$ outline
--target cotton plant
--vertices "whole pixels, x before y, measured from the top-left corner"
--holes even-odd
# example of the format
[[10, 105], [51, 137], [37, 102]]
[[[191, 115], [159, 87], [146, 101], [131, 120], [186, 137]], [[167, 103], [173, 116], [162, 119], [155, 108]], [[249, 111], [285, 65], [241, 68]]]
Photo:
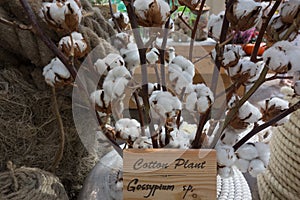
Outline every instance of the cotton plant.
[[208, 28], [209, 36], [215, 39], [215, 40], [219, 40], [219, 39], [221, 32], [223, 21], [225, 13], [226, 12], [222, 11], [220, 13], [216, 15], [214, 14], [210, 15], [207, 26]]
[[134, 1], [133, 6], [135, 10], [135, 14], [139, 24], [142, 26], [149, 27], [161, 27], [166, 21], [170, 14], [170, 8], [169, 4], [162, 0], [138, 0]]
[[70, 73], [64, 64], [56, 57], [57, 58], [53, 58], [49, 64], [44, 67], [43, 71], [43, 75], [45, 79], [46, 83], [52, 87], [57, 87], [55, 86], [63, 85], [67, 84], [71, 82], [71, 75]]
[[163, 124], [168, 121], [175, 124], [176, 118], [178, 114], [182, 109], [182, 104], [180, 100], [179, 100], [177, 96], [173, 96], [170, 92], [166, 91], [154, 91], [149, 98], [150, 107], [150, 111], [152, 119], [158, 120]]
[[255, 63], [249, 60], [250, 59], [246, 57], [239, 59], [239, 60], [237, 64], [228, 68], [227, 72], [233, 82], [237, 82], [237, 81], [245, 85], [255, 82], [259, 77], [259, 75], [262, 70], [263, 65], [259, 64], [260, 63]]
[[[233, 67], [237, 65], [240, 59], [241, 58], [245, 56], [246, 56], [246, 54], [240, 45], [230, 44], [228, 44], [224, 46], [224, 51], [221, 60], [221, 66], [225, 68], [226, 69]], [[216, 57], [216, 53], [215, 48], [212, 52], [212, 57], [215, 61]]]
[[193, 82], [193, 78], [195, 74], [195, 68], [193, 63], [184, 57], [179, 55], [174, 58], [168, 66], [169, 78], [174, 89], [177, 94], [181, 94], [181, 93], [187, 86]]
[[131, 74], [134, 74], [135, 69], [140, 66], [140, 58], [137, 45], [135, 42], [129, 42], [126, 47], [120, 49], [120, 54], [123, 58], [124, 59], [126, 68], [130, 71]]
[[[265, 101], [261, 103], [261, 111], [263, 114], [262, 120], [265, 121], [267, 121], [279, 114], [283, 111], [289, 108], [289, 103], [288, 101], [281, 98], [275, 97], [267, 99]], [[285, 123], [289, 120], [289, 115], [275, 123], [275, 125], [281, 125]]]
[[197, 121], [196, 117], [198, 113], [199, 115], [203, 114], [209, 110], [213, 104], [214, 102], [214, 97], [212, 92], [209, 87], [208, 87], [203, 83], [199, 83], [201, 84], [191, 84], [186, 87], [185, 92], [185, 103], [184, 101], [185, 109], [188, 111], [193, 115], [195, 121]]
[[234, 165], [243, 173], [248, 172], [251, 176], [255, 177], [259, 174], [263, 172], [268, 164], [270, 156], [270, 154], [269, 145], [261, 142], [258, 142], [254, 143], [247, 143], [245, 144], [237, 150], [236, 154], [237, 158]]
[[97, 59], [93, 66], [96, 72], [101, 76], [107, 76], [108, 72], [116, 67], [118, 67], [125, 66], [125, 62], [123, 58], [119, 54], [113, 53], [111, 53], [102, 59]]
[[296, 46], [292, 45], [292, 43], [288, 41], [281, 41], [277, 42], [269, 48], [263, 53], [263, 59], [266, 64], [269, 68], [275, 72], [279, 73], [294, 72], [299, 71], [300, 69], [300, 65], [297, 58], [300, 56], [300, 48]]
[[259, 21], [259, 20], [262, 16], [262, 6], [260, 2], [257, 2], [253, 0], [236, 0], [238, 1], [234, 1], [227, 13], [226, 17], [231, 24], [231, 27], [235, 30], [240, 31], [244, 31], [253, 27], [256, 26]]
[[115, 126], [117, 138], [120, 138], [124, 140], [132, 142], [139, 138], [141, 133], [141, 126], [139, 122], [137, 120], [128, 118], [121, 118], [123, 119], [119, 119], [116, 123]]
[[63, 30], [71, 31], [76, 31], [81, 21], [83, 16], [82, 11], [82, 7], [80, 1], [76, 0], [54, 0], [51, 2], [43, 2], [41, 10], [40, 15], [48, 24], [56, 29]]
[[71, 33], [71, 36], [66, 36], [60, 39], [62, 40], [59, 41], [58, 48], [67, 56], [73, 56], [77, 58], [81, 58], [85, 56], [88, 52], [88, 46], [84, 38], [81, 33], [75, 31]]

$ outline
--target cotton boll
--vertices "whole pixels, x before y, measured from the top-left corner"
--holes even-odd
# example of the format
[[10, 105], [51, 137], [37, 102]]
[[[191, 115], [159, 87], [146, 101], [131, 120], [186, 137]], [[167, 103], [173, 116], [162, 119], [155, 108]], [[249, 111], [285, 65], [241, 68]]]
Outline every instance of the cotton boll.
[[111, 53], [107, 55], [104, 59], [105, 64], [108, 66], [109, 66], [110, 69], [112, 69], [116, 67], [124, 66], [125, 63], [122, 57], [118, 54], [114, 53]]
[[[262, 120], [266, 122], [267, 121], [268, 121], [274, 117], [279, 114], [284, 110], [289, 108], [289, 102], [283, 99], [276, 97], [271, 98], [264, 101], [266, 102], [263, 104], [262, 105], [261, 111], [263, 115]], [[289, 114], [288, 116], [276, 122], [275, 125], [280, 125], [288, 121], [289, 117]]]
[[116, 67], [108, 72], [107, 76], [104, 81], [103, 86], [104, 91], [111, 99], [112, 100], [116, 100], [120, 98], [123, 98], [125, 90], [127, 86], [127, 85], [131, 79], [131, 76], [129, 72], [124, 66], [119, 66], [121, 67]]
[[281, 17], [283, 22], [288, 23], [293, 23], [293, 21], [296, 17], [298, 12], [299, 12], [300, 6], [300, 1], [296, 0], [290, 0], [282, 3], [282, 6], [280, 11]]
[[137, 120], [133, 119], [126, 118], [122, 118], [116, 122], [115, 127], [117, 134], [117, 136], [121, 138], [122, 139], [132, 141], [132, 142], [139, 138], [141, 133], [141, 128], [140, 124]]
[[197, 109], [198, 113], [204, 113], [210, 108], [211, 104], [211, 102], [207, 97], [203, 96], [201, 98], [200, 96], [197, 100]]
[[124, 32], [119, 32], [121, 33], [118, 33], [112, 37], [112, 41], [111, 42], [114, 47], [119, 50], [122, 48], [126, 48], [128, 44], [130, 41], [130, 36], [129, 34]]
[[171, 93], [162, 91], [154, 91], [151, 95], [149, 99], [151, 116], [155, 119], [160, 119], [164, 122], [167, 118], [168, 117], [172, 117], [176, 116], [176, 112], [177, 110], [181, 110], [181, 103], [179, 99], [175, 96], [174, 97]]
[[241, 106], [241, 108], [239, 110], [239, 116], [244, 122], [251, 123], [257, 122], [262, 116], [262, 115], [259, 109], [247, 101]]
[[208, 27], [208, 31], [210, 35], [208, 36], [215, 38], [213, 39], [219, 40], [219, 39], [221, 32], [224, 16], [225, 12], [223, 11], [216, 15], [212, 14], [209, 18], [207, 26]]
[[235, 163], [234, 164], [242, 173], [246, 173], [248, 170], [250, 162], [249, 160], [241, 159], [237, 159]]
[[179, 66], [181, 71], [183, 72], [187, 72], [191, 76], [193, 77], [195, 74], [195, 68], [193, 63], [184, 57], [182, 56], [177, 56], [171, 61], [171, 65], [170, 63], [169, 68], [173, 68], [172, 67], [177, 65], [178, 66]]
[[55, 83], [56, 76], [52, 70], [51, 70], [50, 66], [46, 66], [43, 70], [43, 75], [45, 78], [46, 83], [52, 87], [54, 87]]
[[143, 136], [138, 138], [134, 141], [133, 146], [133, 148], [138, 149], [146, 149], [153, 148], [151, 138], [145, 137], [147, 136]]
[[226, 166], [224, 167], [223, 165], [222, 167], [218, 167], [218, 175], [219, 175], [223, 178], [228, 178], [233, 176], [234, 174], [233, 168], [231, 167]]
[[242, 158], [240, 159], [252, 160], [258, 157], [258, 153], [256, 148], [254, 144], [252, 143], [247, 143], [243, 145], [237, 150], [237, 155], [239, 159]]
[[136, 16], [137, 16], [138, 21], [139, 25], [149, 27], [161, 27], [165, 22], [167, 18], [170, 14], [170, 9], [169, 4], [162, 0], [135, 0], [133, 4]]
[[99, 107], [95, 107], [100, 109], [97, 109], [98, 111], [106, 113], [107, 112], [110, 110], [110, 100], [108, 96], [106, 94], [105, 96], [104, 90], [97, 90], [93, 92], [92, 92], [90, 96], [90, 101], [94, 104], [98, 106]]
[[228, 44], [229, 45], [225, 45], [224, 50], [222, 63], [221, 63], [223, 67], [227, 69], [228, 68], [236, 65], [241, 57], [246, 55], [241, 46], [240, 45], [236, 45]]
[[257, 175], [265, 171], [266, 167], [263, 162], [264, 161], [262, 161], [259, 159], [253, 159], [255, 160], [251, 160], [249, 165], [248, 170], [249, 174], [253, 177], [257, 177]]
[[[65, 20], [65, 16], [66, 8], [63, 4], [58, 2], [54, 3], [53, 3], [46, 2], [42, 4], [42, 11], [46, 20], [52, 22], [54, 24], [61, 24]], [[49, 13], [49, 15], [45, 14], [48, 13]]]
[[293, 87], [294, 88], [294, 92], [296, 95], [300, 95], [300, 81], [296, 81]]
[[189, 84], [186, 88], [185, 92], [186, 96], [186, 100], [185, 105], [186, 109], [192, 112], [198, 111], [196, 112], [200, 113], [204, 113], [210, 108], [214, 101], [213, 93], [211, 91], [206, 85], [201, 83], [202, 84]]
[[146, 58], [148, 63], [151, 64], [155, 64], [159, 59], [159, 54], [160, 56], [158, 49], [154, 47], [155, 48], [153, 48], [147, 53], [146, 54]]
[[226, 13], [226, 16], [232, 27], [233, 28], [238, 31], [244, 31], [249, 29], [253, 27], [259, 22], [258, 20], [262, 15], [262, 7], [260, 2], [256, 2], [252, 0], [239, 0], [234, 2], [228, 10], [230, 11]]
[[172, 148], [185, 149], [189, 149], [191, 145], [190, 140], [188, 134], [177, 129], [176, 129], [170, 133], [170, 137], [171, 136], [169, 144], [166, 145], [165, 148]]
[[87, 44], [81, 33], [76, 32], [72, 32], [71, 34], [72, 38], [72, 41], [70, 36], [66, 36], [60, 39], [58, 46], [61, 51], [67, 56], [72, 56], [72, 52], [71, 51], [73, 47], [74, 51], [74, 57], [80, 58], [86, 55], [88, 48]]
[[267, 166], [269, 161], [270, 155], [270, 149], [269, 145], [261, 142], [256, 142], [258, 143], [254, 143], [258, 153], [258, 158], [263, 161], [264, 165]]
[[101, 76], [106, 76], [109, 70], [108, 71], [108, 67], [105, 63], [104, 59], [98, 59], [94, 64], [94, 68], [97, 73]]
[[169, 69], [168, 70], [169, 74], [169, 78], [171, 82], [173, 87], [175, 88], [175, 92], [178, 94], [181, 94], [182, 90], [190, 84], [191, 84], [193, 80], [193, 76], [188, 72], [186, 71], [182, 71], [182, 68], [178, 65], [174, 64], [170, 64], [172, 65], [169, 65]]
[[67, 1], [63, 1], [57, 2], [55, 1], [51, 3], [47, 2], [43, 3], [42, 6], [40, 14], [45, 20], [48, 24], [57, 29], [63, 29], [69, 31], [74, 31], [78, 29], [78, 26], [81, 21], [82, 17], [82, 10], [81, 5], [79, 1], [71, 0], [65, 0]]
[[[286, 72], [292, 68], [291, 60], [291, 56], [288, 55], [291, 53], [295, 56], [295, 54], [291, 52], [294, 52], [295, 50], [291, 43], [287, 41], [281, 41], [276, 43], [265, 51], [264, 52], [262, 56], [264, 61], [269, 68], [274, 71], [279, 73], [283, 73]], [[294, 69], [297, 69], [297, 65], [295, 62], [295, 66]], [[296, 56], [298, 52], [296, 50]], [[293, 61], [292, 61], [294, 64], [294, 59]]]
[[175, 48], [173, 47], [168, 47], [168, 51], [167, 49], [168, 55], [168, 62], [170, 65], [172, 61], [176, 56]]
[[234, 82], [239, 80], [239, 81], [243, 80], [243, 83], [246, 84], [250, 83], [255, 81], [254, 77], [257, 77], [257, 74], [260, 72], [259, 67], [256, 63], [249, 61], [251, 60], [245, 59], [240, 59], [237, 65], [234, 66], [229, 68], [228, 71], [231, 78]]
[[123, 58], [124, 59], [126, 68], [133, 74], [136, 67], [138, 67], [140, 63], [140, 59], [138, 49], [136, 43], [132, 43], [132, 42], [128, 44], [126, 48], [122, 48], [120, 49], [120, 53]]
[[46, 66], [44, 67], [43, 71], [43, 75], [45, 78], [46, 83], [53, 87], [54, 86], [59, 84], [63, 84], [68, 82], [71, 77], [71, 75], [70, 73], [63, 63], [56, 57], [57, 58], [52, 59], [50, 63]]
[[234, 130], [230, 128], [226, 128], [224, 131], [224, 132], [220, 138], [220, 139], [223, 144], [233, 146], [239, 139], [239, 134], [237, 134]]
[[220, 145], [216, 147], [217, 155], [217, 161], [219, 165], [232, 166], [236, 160], [237, 158], [234, 151], [233, 147], [228, 145]]

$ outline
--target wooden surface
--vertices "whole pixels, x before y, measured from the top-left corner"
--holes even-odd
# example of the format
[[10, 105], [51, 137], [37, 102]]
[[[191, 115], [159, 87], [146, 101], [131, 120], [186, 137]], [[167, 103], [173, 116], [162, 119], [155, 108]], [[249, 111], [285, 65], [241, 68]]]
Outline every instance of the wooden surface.
[[146, 199], [160, 200], [167, 199], [193, 199], [210, 200], [216, 198], [216, 152], [213, 150], [207, 150], [191, 149], [187, 150], [171, 149], [130, 149], [124, 151], [123, 164], [123, 199], [127, 200]]

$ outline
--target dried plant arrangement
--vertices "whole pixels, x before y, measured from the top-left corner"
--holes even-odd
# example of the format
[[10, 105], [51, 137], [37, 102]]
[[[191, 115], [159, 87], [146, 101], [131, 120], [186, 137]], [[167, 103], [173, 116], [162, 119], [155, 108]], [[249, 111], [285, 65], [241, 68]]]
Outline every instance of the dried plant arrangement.
[[[48, 85], [53, 88], [72, 84], [80, 96], [80, 101], [91, 114], [97, 125], [94, 131], [88, 134], [105, 136], [121, 157], [123, 148], [146, 148], [215, 149], [217, 153], [218, 174], [224, 178], [232, 176], [236, 167], [242, 172], [249, 172], [254, 178], [266, 169], [269, 161], [270, 153], [264, 130], [273, 126], [280, 126], [287, 122], [289, 115], [300, 107], [300, 100], [291, 105], [284, 99], [270, 96], [255, 105], [249, 100], [264, 83], [274, 80], [294, 79], [292, 89], [283, 88], [281, 92], [299, 96], [299, 82], [296, 75], [300, 68], [297, 60], [300, 55], [300, 48], [293, 42], [299, 34], [300, 4], [298, 0], [282, 1], [227, 0], [225, 12], [211, 16], [208, 23], [209, 35], [216, 43], [213, 51], [208, 53], [214, 61], [211, 85], [201, 82], [197, 83], [193, 81], [196, 74], [195, 65], [196, 61], [193, 56], [197, 26], [206, 1], [179, 1], [180, 4], [188, 7], [198, 13], [194, 27], [187, 26], [191, 32], [188, 57], [177, 55], [174, 47], [168, 45], [169, 32], [172, 27], [171, 19], [178, 6], [174, 1], [168, 2], [161, 0], [123, 0], [128, 13], [111, 13], [111, 22], [118, 32], [110, 41], [116, 51], [101, 57], [94, 55], [90, 58], [92, 51], [86, 42], [87, 38], [79, 32], [78, 27], [85, 15], [79, 0], [55, 0], [43, 3], [40, 9], [40, 17], [55, 31], [63, 30], [68, 33], [56, 44], [43, 32], [27, 0], [20, 0], [30, 20], [33, 31], [53, 52], [56, 57], [44, 67], [43, 74]], [[234, 39], [239, 33], [254, 28], [258, 32], [251, 55], [247, 56], [241, 45], [234, 43]], [[221, 95], [216, 90], [221, 69], [232, 83]], [[128, 97], [136, 106], [138, 115], [136, 119], [130, 118], [125, 112]], [[119, 172], [113, 171], [112, 176], [116, 181], [112, 191], [123, 191]], [[224, 98], [223, 105], [216, 111], [213, 106], [222, 94]], [[258, 51], [264, 39], [266, 43], [266, 48], [262, 55], [258, 57]], [[149, 69], [155, 71], [156, 81], [149, 80]], [[184, 112], [188, 112], [192, 120], [185, 119]], [[106, 199], [115, 198], [115, 194], [108, 193]], [[93, 86], [89, 85], [89, 79], [98, 81]], [[237, 92], [242, 87], [247, 88], [243, 94]], [[136, 74], [140, 69], [141, 79], [139, 82]], [[84, 70], [84, 77], [80, 74]], [[253, 139], [254, 136], [262, 139]], [[96, 141], [97, 145], [102, 145]]]

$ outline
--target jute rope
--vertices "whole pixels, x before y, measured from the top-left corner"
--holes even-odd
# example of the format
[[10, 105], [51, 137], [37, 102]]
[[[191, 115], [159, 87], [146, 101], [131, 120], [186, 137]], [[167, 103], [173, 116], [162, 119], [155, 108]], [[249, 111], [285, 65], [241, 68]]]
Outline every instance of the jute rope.
[[220, 200], [250, 200], [252, 199], [250, 190], [247, 182], [243, 175], [238, 169], [234, 168], [234, 176], [229, 178], [222, 178], [219, 176], [217, 176], [217, 199]]
[[[300, 110], [298, 110], [291, 114], [289, 121], [282, 126], [276, 128], [272, 137], [270, 144], [270, 150], [271, 154], [269, 164], [266, 171], [258, 176], [258, 186], [260, 198], [263, 200], [277, 199], [280, 200], [286, 199], [291, 200], [300, 198], [300, 171], [299, 173], [300, 163]], [[297, 98], [289, 99], [290, 103], [295, 104], [299, 99]]]
[[37, 168], [31, 168], [23, 167], [15, 169], [9, 161], [8, 167], [9, 171], [4, 172], [0, 173], [0, 199], [11, 200], [36, 200], [68, 200], [68, 197], [65, 191], [63, 186], [57, 177], [50, 173]]

